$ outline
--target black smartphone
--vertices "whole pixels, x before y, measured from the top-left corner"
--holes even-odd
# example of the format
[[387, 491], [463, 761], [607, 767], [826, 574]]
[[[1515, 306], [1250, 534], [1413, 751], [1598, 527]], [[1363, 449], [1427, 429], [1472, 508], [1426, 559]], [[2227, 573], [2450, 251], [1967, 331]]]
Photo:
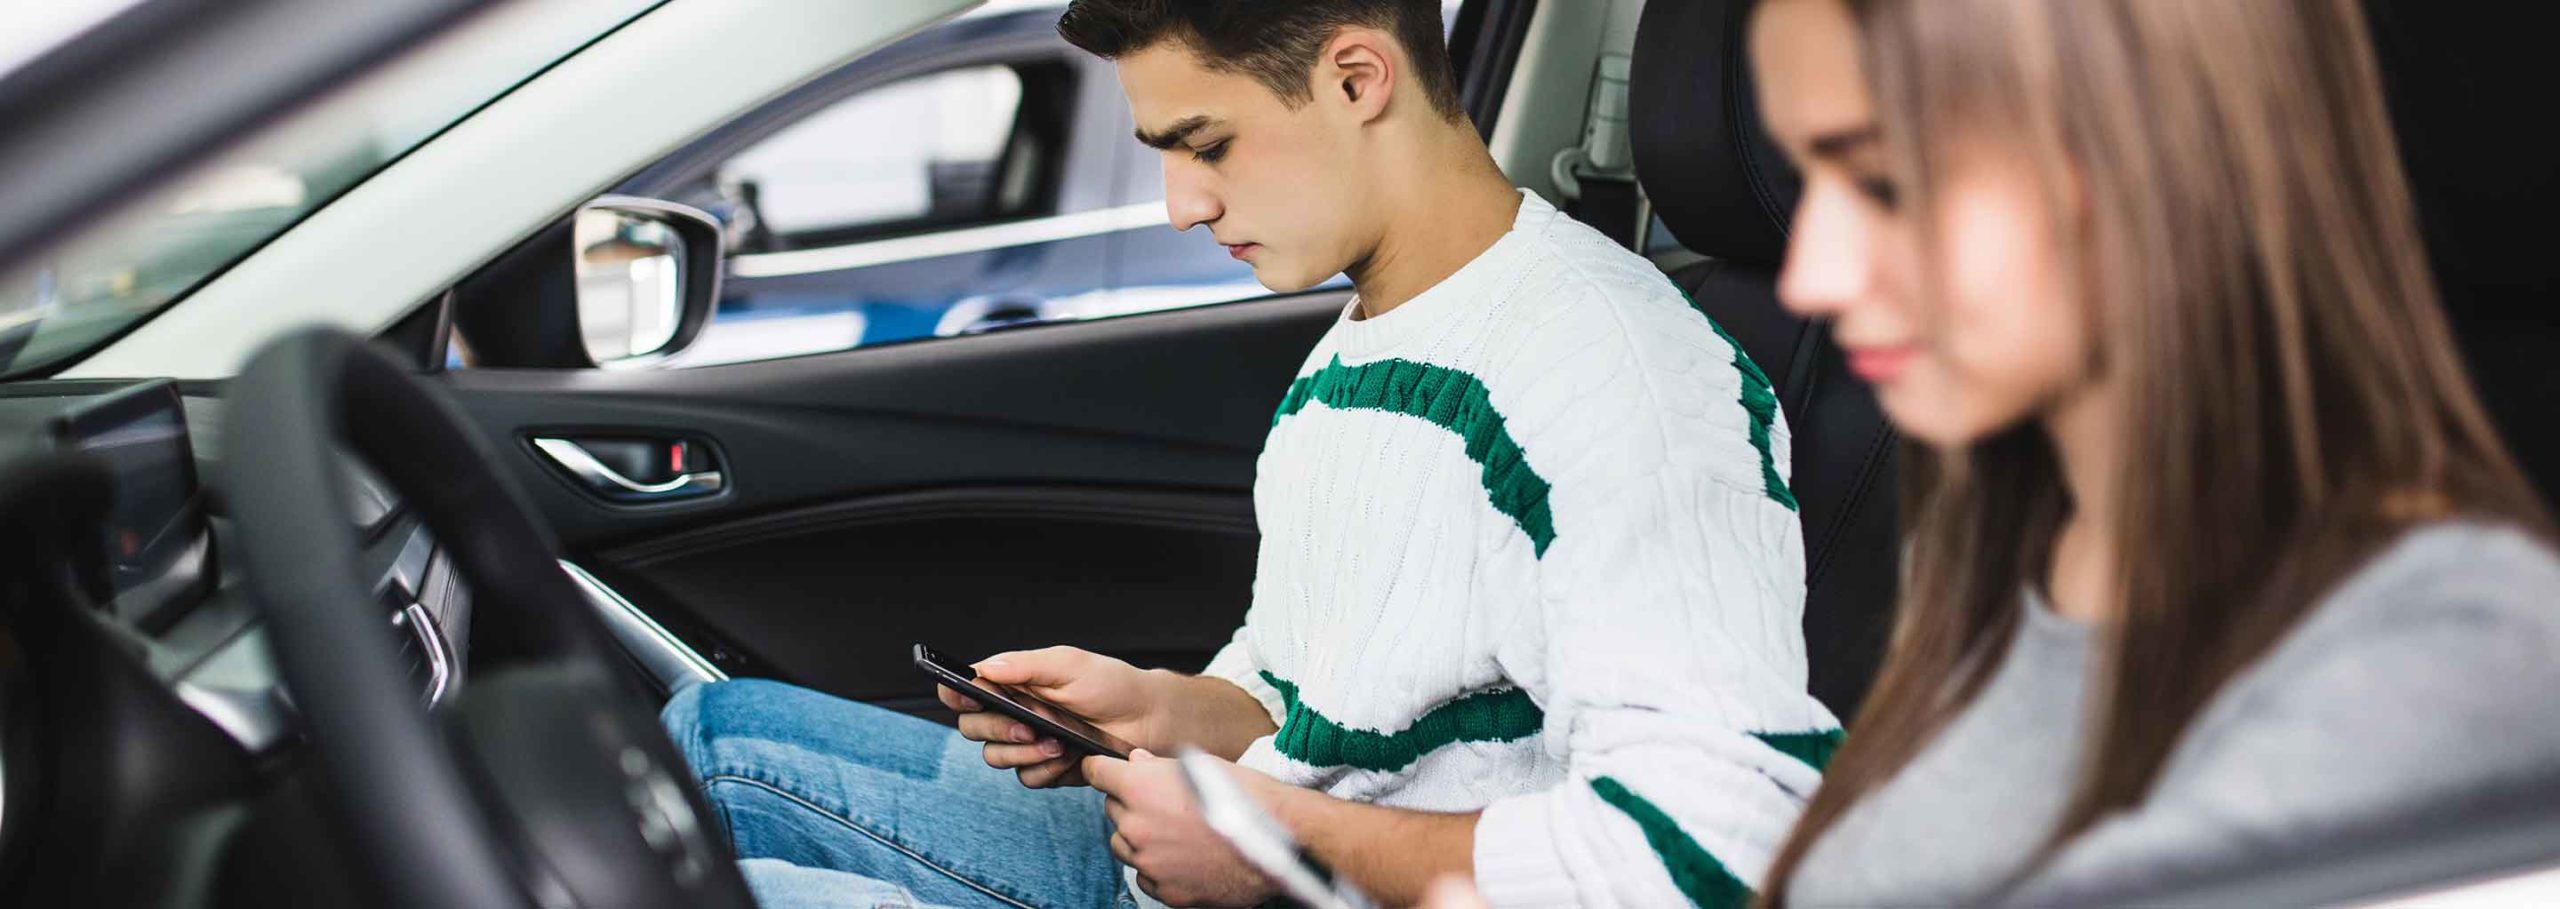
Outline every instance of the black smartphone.
[[973, 699], [985, 707], [1023, 722], [1040, 735], [1058, 740], [1070, 750], [1125, 760], [1134, 747], [1063, 709], [1010, 687], [977, 680], [975, 670], [948, 658], [920, 642], [913, 647], [914, 664], [937, 681]]

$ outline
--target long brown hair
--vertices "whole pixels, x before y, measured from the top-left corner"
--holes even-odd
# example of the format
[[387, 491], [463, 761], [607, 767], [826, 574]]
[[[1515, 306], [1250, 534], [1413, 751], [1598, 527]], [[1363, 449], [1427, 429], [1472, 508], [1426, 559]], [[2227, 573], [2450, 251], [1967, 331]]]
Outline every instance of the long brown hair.
[[[2127, 470], [2117, 487], [2115, 618], [2101, 631], [2083, 768], [2047, 850], [2143, 798], [2182, 731], [2220, 687], [2268, 649], [2332, 586], [2412, 523], [2460, 515], [2550, 533], [2536, 496], [2490, 426], [2459, 362], [2426, 264], [2358, 0], [1846, 0], [1858, 22], [1881, 132], [1916, 212], [1928, 212], [1951, 140], [1997, 141], [2029, 155], [2049, 197], [2081, 200], [2065, 244], [2089, 298], [2098, 359], [2122, 383]], [[2071, 501], [2043, 430], [2028, 424], [1960, 450], [1906, 449], [1903, 511], [1909, 555], [1891, 648], [1846, 742], [1763, 884], [1773, 904], [1809, 847], [1854, 804], [1895, 775], [1972, 699], [2002, 659], [2020, 615], [2021, 587], [2040, 580]], [[1927, 236], [1931, 217], [1915, 216], [1932, 251], [1962, 238]]]

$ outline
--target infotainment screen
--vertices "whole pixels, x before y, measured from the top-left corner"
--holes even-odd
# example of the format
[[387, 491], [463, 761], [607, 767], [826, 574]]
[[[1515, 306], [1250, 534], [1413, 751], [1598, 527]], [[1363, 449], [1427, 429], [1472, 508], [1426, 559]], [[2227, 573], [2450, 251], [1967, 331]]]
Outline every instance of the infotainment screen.
[[97, 456], [110, 468], [113, 479], [110, 512], [102, 544], [118, 615], [155, 633], [211, 587], [211, 544], [180, 394], [174, 382], [158, 380], [89, 401], [59, 416], [53, 424], [57, 444]]

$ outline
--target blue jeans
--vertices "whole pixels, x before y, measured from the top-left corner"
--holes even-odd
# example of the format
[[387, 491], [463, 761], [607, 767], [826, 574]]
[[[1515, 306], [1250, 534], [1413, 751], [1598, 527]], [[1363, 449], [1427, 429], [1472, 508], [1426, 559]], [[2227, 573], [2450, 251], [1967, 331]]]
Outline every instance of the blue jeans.
[[766, 909], [797, 907], [952, 906], [1101, 907], [1134, 905], [1106, 842], [1110, 831], [1099, 794], [1086, 788], [1024, 789], [1011, 773], [985, 766], [979, 745], [929, 721], [779, 683], [744, 679], [690, 686], [667, 703], [661, 717], [729, 832], [750, 884]]

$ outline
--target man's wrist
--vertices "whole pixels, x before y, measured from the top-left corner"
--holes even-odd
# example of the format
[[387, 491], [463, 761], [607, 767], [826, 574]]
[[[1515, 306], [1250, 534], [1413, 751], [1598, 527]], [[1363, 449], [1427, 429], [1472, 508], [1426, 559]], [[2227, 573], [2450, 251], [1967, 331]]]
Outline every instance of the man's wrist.
[[1357, 803], [1257, 775], [1256, 798], [1301, 846], [1349, 879], [1370, 897], [1391, 905], [1407, 905], [1419, 899], [1426, 885], [1440, 876], [1473, 874], [1473, 831], [1479, 815], [1418, 812]]
[[1155, 751], [1174, 744], [1193, 744], [1223, 759], [1235, 760], [1252, 741], [1275, 730], [1268, 713], [1257, 698], [1232, 682], [1215, 676], [1198, 676], [1159, 669], [1147, 671], [1147, 681], [1160, 717], [1155, 725], [1162, 742], [1146, 746]]

